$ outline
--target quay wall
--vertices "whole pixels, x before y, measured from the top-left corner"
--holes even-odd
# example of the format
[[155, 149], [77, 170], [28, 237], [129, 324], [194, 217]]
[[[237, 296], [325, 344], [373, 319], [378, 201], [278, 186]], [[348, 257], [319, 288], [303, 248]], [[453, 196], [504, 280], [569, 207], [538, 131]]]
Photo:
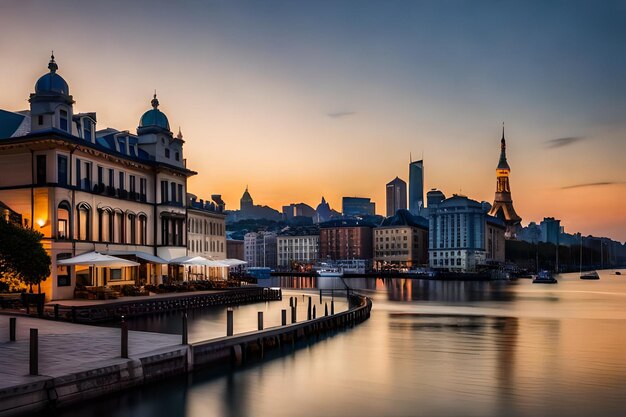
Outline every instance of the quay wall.
[[222, 368], [226, 365], [236, 367], [248, 362], [263, 359], [267, 351], [287, 348], [295, 349], [297, 341], [308, 340], [313, 341], [315, 336], [338, 331], [355, 326], [369, 318], [372, 306], [371, 299], [360, 295], [350, 294], [350, 309], [335, 314], [263, 330], [243, 333], [196, 343], [177, 345], [163, 348], [127, 359], [117, 358], [112, 365], [110, 360], [101, 366], [95, 363], [92, 369], [60, 376], [33, 376], [32, 382], [19, 384], [6, 388], [0, 388], [0, 417], [18, 416], [71, 405], [83, 401], [137, 386], [202, 369]]

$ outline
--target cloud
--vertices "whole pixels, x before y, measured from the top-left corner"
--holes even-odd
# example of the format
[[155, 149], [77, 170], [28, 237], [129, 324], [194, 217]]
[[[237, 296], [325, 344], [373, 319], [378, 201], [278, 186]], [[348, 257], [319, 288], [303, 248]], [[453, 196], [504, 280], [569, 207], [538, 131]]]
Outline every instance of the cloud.
[[576, 136], [572, 137], [566, 137], [553, 139], [545, 141], [547, 148], [558, 148], [571, 145], [586, 139], [585, 137], [581, 136]]
[[590, 183], [578, 184], [561, 187], [561, 189], [570, 189], [588, 187], [606, 186], [611, 185], [617, 185], [626, 184], [626, 182], [622, 182], [609, 181], [605, 182], [600, 182]]
[[351, 111], [334, 111], [336, 112], [331, 112], [327, 113], [327, 116], [331, 118], [335, 118], [336, 119], [354, 115], [357, 112]]

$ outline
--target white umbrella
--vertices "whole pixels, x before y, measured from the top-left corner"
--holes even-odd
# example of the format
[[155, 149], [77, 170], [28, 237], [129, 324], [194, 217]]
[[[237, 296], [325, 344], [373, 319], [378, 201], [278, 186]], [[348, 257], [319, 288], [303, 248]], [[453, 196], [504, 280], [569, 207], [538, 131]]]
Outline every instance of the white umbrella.
[[56, 262], [60, 265], [80, 265], [98, 267], [104, 267], [115, 268], [139, 266], [140, 264], [136, 262], [96, 252], [90, 252]]
[[228, 264], [229, 267], [238, 266], [247, 264], [247, 262], [242, 260], [236, 259], [225, 259], [220, 261], [221, 262]]
[[210, 261], [204, 257], [198, 256], [190, 257], [192, 256], [184, 256], [182, 257], [176, 258], [169, 261], [170, 264], [174, 264], [190, 266], [210, 266], [209, 263]]
[[207, 266], [212, 267], [228, 267], [231, 265], [221, 260], [206, 260], [208, 261]]

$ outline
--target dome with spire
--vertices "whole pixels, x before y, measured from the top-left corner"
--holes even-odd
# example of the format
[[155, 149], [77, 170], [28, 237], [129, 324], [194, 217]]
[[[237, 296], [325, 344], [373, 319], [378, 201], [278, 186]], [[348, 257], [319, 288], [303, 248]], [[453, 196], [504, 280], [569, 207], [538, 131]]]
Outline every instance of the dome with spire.
[[156, 91], [151, 102], [152, 108], [144, 113], [140, 120], [139, 126], [140, 128], [149, 127], [159, 127], [165, 129], [169, 131], [170, 127], [168, 119], [166, 115], [158, 109], [159, 103], [157, 97]]
[[56, 72], [58, 69], [58, 65], [56, 64], [54, 55], [52, 53], [51, 59], [48, 65], [49, 73], [46, 74], [39, 78], [35, 85], [35, 93], [38, 94], [51, 94], [49, 93], [58, 94], [69, 95], [69, 87], [66, 81]]

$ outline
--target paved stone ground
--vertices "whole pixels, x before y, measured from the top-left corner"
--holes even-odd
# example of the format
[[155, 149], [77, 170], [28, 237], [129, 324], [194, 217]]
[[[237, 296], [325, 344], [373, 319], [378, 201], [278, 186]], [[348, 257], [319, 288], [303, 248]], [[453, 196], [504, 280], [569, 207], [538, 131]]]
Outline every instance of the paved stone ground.
[[[128, 360], [120, 358], [120, 329], [90, 326], [17, 316], [17, 335], [15, 343], [9, 341], [9, 315], [0, 315], [0, 389], [40, 379], [44, 376], [57, 377], [80, 371], [84, 371], [104, 366], [122, 363]], [[145, 332], [129, 331], [129, 358], [135, 356], [167, 347], [173, 347], [181, 343], [181, 336], [176, 335]], [[41, 376], [29, 376], [29, 340], [30, 328], [39, 328], [39, 372]]]

